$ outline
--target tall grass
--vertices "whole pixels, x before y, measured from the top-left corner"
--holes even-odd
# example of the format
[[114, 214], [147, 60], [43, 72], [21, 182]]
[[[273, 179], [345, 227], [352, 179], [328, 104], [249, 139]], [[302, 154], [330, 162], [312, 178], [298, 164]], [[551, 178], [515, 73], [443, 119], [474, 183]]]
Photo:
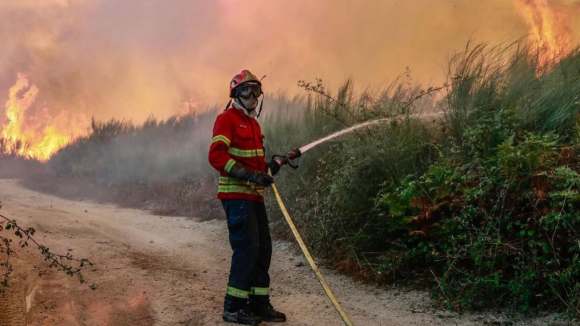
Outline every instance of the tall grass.
[[[499, 127], [499, 130], [488, 130], [481, 149], [485, 151], [496, 146], [513, 132], [532, 131], [541, 133], [554, 132], [570, 138], [580, 106], [580, 76], [578, 72], [580, 68], [579, 52], [577, 48], [561, 61], [552, 64], [553, 68], [545, 73], [538, 73], [539, 58], [542, 54], [532, 47], [518, 42], [512, 44], [496, 46], [489, 49], [485, 44], [474, 45], [468, 44], [464, 52], [459, 53], [450, 60], [448, 78], [454, 85], [443, 104], [446, 114], [446, 125], [456, 143], [461, 144], [466, 131], [477, 126]], [[490, 123], [494, 119], [498, 123]]]

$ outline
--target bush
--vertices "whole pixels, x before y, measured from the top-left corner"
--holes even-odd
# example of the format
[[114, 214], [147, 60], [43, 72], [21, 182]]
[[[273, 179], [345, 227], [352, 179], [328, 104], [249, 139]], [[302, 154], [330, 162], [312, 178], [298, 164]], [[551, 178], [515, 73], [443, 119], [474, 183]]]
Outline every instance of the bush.
[[512, 138], [501, 145], [497, 158], [475, 161], [471, 164], [459, 165], [440, 163], [432, 166], [429, 171], [416, 180], [406, 180], [394, 193], [386, 186], [376, 206], [387, 214], [385, 216], [391, 226], [391, 240], [404, 248], [392, 248], [398, 252], [394, 259], [383, 258], [381, 269], [386, 274], [405, 279], [413, 279], [420, 276], [429, 283], [435, 282], [435, 294], [451, 307], [498, 307], [510, 303], [523, 311], [529, 311], [531, 307], [554, 308], [564, 304], [573, 314], [579, 302], [579, 261], [577, 257], [580, 225], [578, 163], [576, 156], [580, 149], [557, 145], [555, 135], [539, 136], [528, 134], [516, 144]]

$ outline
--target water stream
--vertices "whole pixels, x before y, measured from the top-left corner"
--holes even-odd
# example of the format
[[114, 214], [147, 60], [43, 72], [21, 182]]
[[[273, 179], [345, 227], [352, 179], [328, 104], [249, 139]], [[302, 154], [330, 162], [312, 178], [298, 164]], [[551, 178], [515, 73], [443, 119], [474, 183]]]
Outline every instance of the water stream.
[[304, 146], [299, 149], [302, 154], [319, 144], [334, 138], [353, 131], [360, 128], [371, 125], [392, 120], [392, 118], [383, 118], [375, 120], [369, 121], [352, 126], [343, 130], [341, 130], [325, 137], [317, 140], [311, 143]]
[[[398, 117], [391, 117], [387, 118], [382, 118], [361, 123], [339, 131], [317, 140], [304, 146], [299, 149], [302, 154], [314, 147], [324, 142], [337, 137], [353, 131], [360, 128], [384, 122], [391, 121]], [[444, 112], [440, 111], [434, 111], [436, 112], [431, 112], [419, 115], [423, 118], [430, 118], [437, 117], [441, 116]]]

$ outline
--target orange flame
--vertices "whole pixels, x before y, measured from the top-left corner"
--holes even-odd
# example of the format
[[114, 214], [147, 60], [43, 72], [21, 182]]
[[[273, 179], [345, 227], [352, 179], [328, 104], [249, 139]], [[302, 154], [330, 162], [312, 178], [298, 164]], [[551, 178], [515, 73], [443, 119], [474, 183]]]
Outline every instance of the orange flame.
[[516, 0], [516, 8], [527, 24], [530, 28], [530, 39], [539, 51], [540, 56], [538, 65], [540, 70], [548, 68], [551, 64], [556, 63], [568, 55], [571, 50], [572, 37], [571, 26], [574, 18], [580, 11], [580, 5], [576, 5], [560, 6], [550, 5], [548, 0]]
[[[26, 125], [25, 120], [27, 111], [35, 101], [39, 90], [35, 85], [29, 85], [27, 77], [23, 74], [19, 73], [17, 79], [16, 84], [10, 88], [9, 94], [9, 98], [5, 105], [5, 114], [8, 121], [2, 128], [2, 137], [7, 143], [6, 149], [10, 152], [25, 157], [37, 159], [41, 161], [46, 161], [53, 154], [69, 142], [70, 137], [58, 132], [56, 126], [43, 124], [40, 128], [35, 128]], [[18, 146], [19, 142], [27, 145], [23, 146]]]

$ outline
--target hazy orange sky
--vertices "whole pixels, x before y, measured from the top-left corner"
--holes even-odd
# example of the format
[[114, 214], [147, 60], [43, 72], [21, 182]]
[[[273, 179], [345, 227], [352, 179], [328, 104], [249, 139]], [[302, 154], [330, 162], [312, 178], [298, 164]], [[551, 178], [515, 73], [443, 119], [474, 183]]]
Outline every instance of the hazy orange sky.
[[[513, 0], [206, 0], [0, 0], [0, 103], [6, 103], [9, 88], [16, 82], [18, 72], [24, 73], [39, 90], [35, 106], [54, 117], [65, 111], [72, 115], [107, 120], [112, 117], [140, 122], [151, 114], [161, 119], [182, 111], [185, 100], [192, 99], [202, 108], [216, 103], [220, 107], [227, 103], [228, 85], [231, 77], [243, 69], [249, 69], [257, 75], [268, 75], [264, 82], [266, 93], [285, 89], [289, 94], [301, 93], [295, 83], [301, 79], [310, 81], [319, 76], [330, 86], [335, 88], [351, 76], [359, 87], [380, 87], [410, 68], [414, 80], [427, 85], [439, 85], [443, 79], [446, 62], [450, 54], [464, 47], [469, 39], [493, 44], [522, 37], [529, 32], [529, 27], [518, 12]], [[571, 30], [573, 43], [580, 39], [580, 22], [577, 14], [561, 17]], [[578, 7], [579, 0], [547, 1], [565, 12]]]

